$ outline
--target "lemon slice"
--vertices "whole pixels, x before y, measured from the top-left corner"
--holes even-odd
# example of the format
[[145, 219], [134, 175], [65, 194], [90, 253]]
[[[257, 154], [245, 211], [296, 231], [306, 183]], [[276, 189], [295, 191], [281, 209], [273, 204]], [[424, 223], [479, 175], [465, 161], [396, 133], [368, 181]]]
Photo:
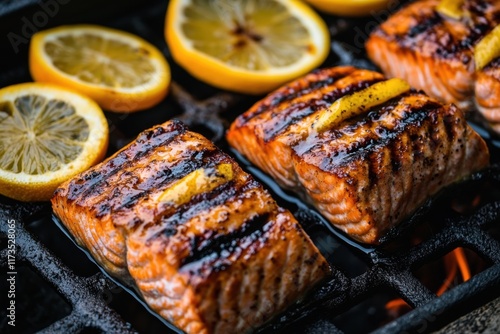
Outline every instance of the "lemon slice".
[[319, 118], [313, 125], [313, 129], [318, 132], [322, 132], [331, 129], [341, 122], [349, 118], [366, 113], [370, 109], [376, 106], [384, 103], [412, 89], [407, 82], [401, 79], [394, 78], [388, 80], [376, 83], [362, 90], [343, 97], [335, 101], [327, 110], [323, 111]]
[[500, 57], [500, 25], [498, 25], [488, 34], [482, 38], [480, 42], [475, 46], [474, 53], [475, 62], [477, 71], [482, 69], [497, 57]]
[[36, 33], [31, 40], [30, 49], [30, 72], [35, 81], [52, 83], [73, 89], [92, 98], [104, 109], [119, 112], [131, 112], [146, 109], [158, 103], [166, 96], [170, 79], [170, 69], [164, 57], [158, 49], [139, 37], [126, 32], [99, 26], [89, 25], [76, 25], [72, 26], [63, 26]]
[[441, 0], [439, 4], [436, 7], [436, 11], [445, 16], [456, 20], [460, 20], [464, 15], [463, 4], [464, 6], [464, 0]]
[[326, 58], [329, 48], [329, 37], [328, 30], [324, 22], [310, 7], [298, 0], [256, 0], [252, 1], [238, 0], [172, 0], [169, 5], [166, 18], [165, 29], [166, 38], [174, 59], [192, 75], [198, 79], [217, 87], [233, 91], [250, 94], [260, 94], [268, 92], [293, 79], [303, 75], [321, 64]]
[[[390, 0], [305, 0], [313, 6], [319, 10], [331, 14], [348, 16], [357, 17], [366, 16], [372, 14], [385, 8], [388, 9]], [[393, 8], [394, 4], [391, 5]]]
[[191, 200], [195, 196], [204, 192], [208, 192], [213, 190], [219, 186], [232, 180], [234, 176], [232, 165], [228, 163], [219, 165], [215, 168], [201, 168], [190, 173], [167, 189], [159, 198], [159, 202], [168, 202], [173, 203], [177, 206], [183, 205]]
[[11, 86], [0, 89], [0, 194], [22, 201], [36, 201], [49, 200], [55, 190], [61, 183], [98, 162], [105, 156], [108, 140], [108, 131], [107, 122], [99, 106], [89, 98], [53, 85], [38, 83], [26, 83]]

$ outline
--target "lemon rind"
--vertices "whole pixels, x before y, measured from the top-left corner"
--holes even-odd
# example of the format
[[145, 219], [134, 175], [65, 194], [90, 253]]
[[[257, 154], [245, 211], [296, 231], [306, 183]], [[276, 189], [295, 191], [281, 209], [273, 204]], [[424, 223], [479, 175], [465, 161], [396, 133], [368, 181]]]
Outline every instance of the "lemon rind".
[[[182, 11], [183, 7], [179, 0], [172, 0], [169, 5], [165, 25], [165, 33], [173, 58], [192, 75], [200, 80], [223, 89], [252, 94], [260, 94], [268, 92], [308, 72], [322, 64], [328, 55], [330, 42], [327, 26], [321, 18], [307, 5], [297, 0], [277, 0], [287, 8], [293, 16], [300, 18], [301, 23], [305, 26], [312, 38], [313, 45], [317, 48], [315, 56], [307, 55], [298, 62], [292, 65], [265, 71], [252, 71], [227, 64], [216, 58], [205, 54], [195, 49], [187, 38], [183, 37], [181, 26], [184, 18]], [[193, 62], [199, 65], [195, 70], [191, 68]], [[247, 87], [241, 85], [247, 83]]]
[[89, 126], [90, 131], [88, 139], [79, 155], [74, 161], [64, 165], [59, 170], [38, 175], [33, 175], [22, 172], [16, 173], [0, 169], [0, 194], [22, 201], [37, 201], [48, 200], [53, 192], [61, 183], [92, 166], [104, 158], [108, 144], [108, 131], [107, 121], [99, 106], [93, 101], [76, 93], [51, 84], [39, 83], [22, 83], [0, 89], [0, 100], [13, 100], [18, 96], [30, 94], [42, 95], [48, 99], [57, 99], [65, 101], [74, 106], [78, 115], [85, 119]]
[[[90, 97], [106, 110], [121, 112], [132, 112], [147, 109], [159, 103], [167, 95], [171, 76], [169, 65], [163, 55], [155, 46], [143, 39], [127, 32], [97, 25], [81, 25], [61, 26], [36, 33], [32, 38], [29, 52], [30, 72], [35, 81], [52, 83], [73, 89]], [[51, 59], [44, 51], [44, 42], [54, 40], [60, 36], [71, 34], [77, 35], [84, 33], [93, 33], [99, 36], [116, 39], [121, 41], [125, 38], [127, 43], [146, 49], [150, 55], [151, 63], [155, 69], [154, 74], [148, 82], [131, 88], [127, 87], [113, 87], [85, 82], [56, 68], [52, 63]]]

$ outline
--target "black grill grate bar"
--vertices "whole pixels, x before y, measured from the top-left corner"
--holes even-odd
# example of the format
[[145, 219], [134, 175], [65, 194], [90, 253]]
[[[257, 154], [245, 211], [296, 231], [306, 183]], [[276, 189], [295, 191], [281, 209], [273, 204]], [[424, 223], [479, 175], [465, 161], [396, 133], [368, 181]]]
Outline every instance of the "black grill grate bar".
[[243, 97], [235, 94], [223, 93], [219, 93], [205, 100], [197, 100], [194, 96], [189, 93], [180, 85], [173, 81], [170, 88], [172, 96], [178, 105], [182, 108], [183, 112], [177, 119], [182, 120], [189, 128], [204, 127], [213, 132], [210, 138], [213, 142], [218, 142], [223, 139], [228, 124], [226, 120], [221, 117], [221, 113], [226, 111], [240, 101]]
[[[468, 294], [463, 297], [477, 295], [489, 287], [496, 286], [500, 283], [500, 242], [494, 239], [482, 229], [487, 226], [498, 222], [500, 217], [500, 201], [494, 201], [483, 205], [468, 216], [459, 216], [446, 219], [441, 230], [428, 239], [406, 250], [387, 252], [382, 249], [376, 249], [369, 254], [369, 269], [359, 276], [351, 279], [346, 277], [340, 270], [333, 268], [334, 274], [331, 280], [311, 294], [310, 299], [315, 302], [305, 302], [288, 311], [281, 317], [266, 327], [265, 331], [272, 331], [284, 328], [298, 319], [308, 316], [318, 317], [322, 310], [328, 309], [332, 313], [344, 310], [371, 293], [375, 292], [382, 287], [387, 287], [393, 291], [406, 302], [417, 310], [429, 304], [438, 305], [447, 305], [446, 310], [463, 301], [447, 293], [439, 297], [428, 289], [410, 271], [432, 260], [444, 255], [457, 247], [469, 247], [494, 264], [489, 270], [478, 274], [468, 281], [458, 286], [462, 290], [464, 285], [477, 292]], [[500, 188], [498, 183], [500, 166], [496, 165], [474, 175], [473, 182], [480, 181], [486, 181]], [[426, 216], [422, 213], [412, 224], [425, 223]], [[412, 314], [405, 324], [411, 325]], [[433, 313], [440, 309], [431, 308]]]
[[430, 325], [437, 320], [439, 316], [450, 310], [455, 306], [471, 299], [476, 296], [489, 291], [495, 291], [500, 285], [500, 265], [494, 265], [460, 285], [446, 292], [439, 298], [437, 298], [431, 302], [426, 304], [399, 318], [387, 325], [373, 332], [373, 334], [386, 334], [410, 332], [419, 332], [417, 333], [427, 332]]
[[436, 295], [433, 293], [412, 275], [409, 270], [395, 272], [392, 268], [388, 268], [380, 267], [382, 268], [377, 268], [378, 274], [385, 285], [396, 291], [399, 296], [412, 307], [416, 308], [426, 304], [436, 298]]
[[[469, 229], [464, 226], [460, 226], [461, 233], [456, 231], [457, 235], [456, 236], [461, 245], [468, 247], [478, 253], [491, 262], [496, 264], [500, 264], [500, 242], [490, 237], [490, 235], [483, 231], [478, 229]], [[476, 242], [471, 242], [470, 239], [477, 240], [483, 240], [480, 243]]]
[[[62, 332], [78, 332], [86, 328], [95, 328], [107, 333], [136, 333], [129, 324], [123, 321], [118, 314], [107, 305], [103, 299], [101, 292], [110, 287], [110, 282], [100, 273], [88, 278], [82, 278], [77, 276], [30, 234], [19, 222], [24, 217], [17, 217], [16, 222], [16, 229], [15, 233], [17, 250], [15, 259], [20, 263], [27, 263], [46, 281], [50, 283], [71, 305], [72, 311], [68, 316], [56, 322], [43, 331], [47, 333]], [[3, 264], [7, 264], [7, 253], [5, 249], [0, 254]], [[0, 224], [0, 231], [3, 236], [7, 234], [7, 224]]]
[[495, 263], [499, 263], [500, 257], [500, 242], [494, 239], [484, 232], [481, 227], [498, 221], [500, 214], [500, 201], [486, 205], [474, 214], [470, 216], [462, 218], [458, 218], [448, 222], [447, 226], [440, 232], [436, 234], [430, 239], [425, 241], [406, 252], [400, 255], [387, 255], [383, 253], [376, 252], [375, 261], [381, 261], [387, 263], [391, 263], [395, 266], [401, 265], [414, 267], [422, 264], [428, 261], [437, 255], [443, 255], [447, 252], [459, 246], [467, 246], [478, 252], [484, 257]]
[[321, 333], [336, 334], [340, 334], [344, 333], [335, 326], [335, 325], [328, 321], [321, 319], [316, 322], [306, 329], [304, 334], [316, 334]]
[[82, 320], [82, 316], [77, 312], [73, 312], [65, 317], [55, 322], [54, 323], [38, 332], [38, 334], [64, 333], [77, 333], [81, 332], [84, 328], [96, 328], [89, 325], [85, 325]]

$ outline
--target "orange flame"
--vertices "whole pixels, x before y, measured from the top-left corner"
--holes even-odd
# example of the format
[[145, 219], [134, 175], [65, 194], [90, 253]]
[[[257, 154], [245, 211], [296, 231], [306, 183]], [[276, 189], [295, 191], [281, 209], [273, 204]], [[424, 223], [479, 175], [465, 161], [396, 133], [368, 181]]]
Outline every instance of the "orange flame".
[[[450, 253], [445, 256], [444, 260], [445, 268], [447, 273], [447, 277], [436, 293], [439, 297], [445, 292], [446, 292], [453, 282], [457, 275], [457, 271], [459, 271], [461, 275], [463, 283], [471, 278], [471, 274], [468, 262], [463, 249], [459, 247], [454, 250]], [[385, 306], [389, 314], [394, 316], [399, 314], [399, 310], [407, 306], [406, 302], [403, 299], [399, 298], [398, 299], [394, 299], [388, 302]]]

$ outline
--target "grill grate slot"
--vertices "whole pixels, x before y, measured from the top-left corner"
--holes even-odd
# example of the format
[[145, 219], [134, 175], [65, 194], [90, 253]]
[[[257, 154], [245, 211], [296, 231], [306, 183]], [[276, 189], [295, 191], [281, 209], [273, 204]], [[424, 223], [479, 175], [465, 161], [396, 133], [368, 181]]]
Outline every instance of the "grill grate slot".
[[[103, 292], [112, 288], [112, 283], [100, 273], [88, 278], [79, 277], [74, 274], [42, 244], [35, 239], [23, 226], [20, 222], [26, 219], [25, 215], [4, 214], [1, 209], [0, 214], [0, 221], [16, 220], [16, 229], [15, 233], [17, 249], [16, 258], [17, 263], [25, 262], [38, 273], [42, 278], [53, 286], [64, 298], [70, 304], [72, 309], [71, 313], [62, 319], [55, 322], [40, 332], [45, 333], [74, 333], [79, 332], [86, 328], [95, 328], [106, 333], [118, 332], [123, 333], [136, 333], [128, 323], [124, 322], [116, 312], [110, 308], [102, 298]], [[7, 236], [7, 224], [0, 224], [0, 232], [3, 238]], [[7, 264], [7, 252], [3, 249], [0, 255], [2, 264]], [[37, 210], [28, 210], [38, 214]]]

